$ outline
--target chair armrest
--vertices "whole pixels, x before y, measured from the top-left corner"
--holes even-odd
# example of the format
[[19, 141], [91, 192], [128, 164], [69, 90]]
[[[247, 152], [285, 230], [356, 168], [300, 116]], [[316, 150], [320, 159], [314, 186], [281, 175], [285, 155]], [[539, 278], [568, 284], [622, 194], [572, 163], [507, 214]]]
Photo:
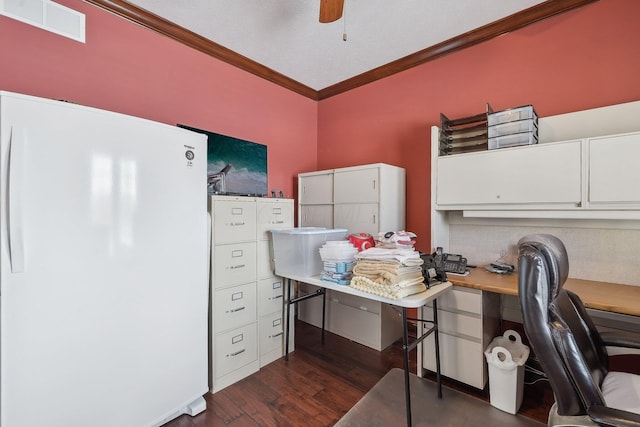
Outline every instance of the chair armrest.
[[633, 413], [626, 411], [598, 405], [594, 405], [588, 408], [587, 412], [590, 418], [596, 423], [601, 426], [612, 427], [640, 427], [640, 414]]
[[606, 346], [610, 346], [628, 348], [640, 349], [640, 336], [634, 333], [623, 331], [605, 331], [607, 332], [600, 332], [601, 338]]

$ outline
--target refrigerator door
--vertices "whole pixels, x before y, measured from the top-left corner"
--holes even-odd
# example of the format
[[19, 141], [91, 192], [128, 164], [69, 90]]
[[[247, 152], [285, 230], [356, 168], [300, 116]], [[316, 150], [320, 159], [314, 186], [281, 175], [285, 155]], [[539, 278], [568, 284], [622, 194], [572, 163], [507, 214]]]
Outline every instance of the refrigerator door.
[[207, 324], [208, 278], [206, 182], [206, 137], [190, 131], [137, 118], [61, 102], [2, 92], [0, 98], [0, 420], [2, 427], [41, 426], [139, 426], [158, 425], [207, 392]]

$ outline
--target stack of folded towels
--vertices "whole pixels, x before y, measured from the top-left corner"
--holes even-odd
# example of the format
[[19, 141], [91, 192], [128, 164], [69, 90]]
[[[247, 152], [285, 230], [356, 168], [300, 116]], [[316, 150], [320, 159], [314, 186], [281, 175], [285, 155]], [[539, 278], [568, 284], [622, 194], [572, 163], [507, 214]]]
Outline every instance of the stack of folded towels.
[[353, 269], [353, 277], [349, 285], [360, 290], [392, 299], [397, 299], [425, 291], [426, 287], [422, 273], [422, 267], [423, 261], [418, 252], [414, 250], [413, 244], [407, 245], [403, 243], [403, 247], [387, 247], [391, 244], [383, 245], [378, 245], [374, 248], [370, 248], [356, 254], [356, 263]]

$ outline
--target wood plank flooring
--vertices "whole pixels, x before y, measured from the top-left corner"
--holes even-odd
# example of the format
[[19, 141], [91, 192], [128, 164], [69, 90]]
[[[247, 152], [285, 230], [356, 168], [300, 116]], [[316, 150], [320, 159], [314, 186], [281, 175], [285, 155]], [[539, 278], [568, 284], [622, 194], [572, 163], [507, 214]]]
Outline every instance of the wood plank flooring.
[[[286, 362], [281, 358], [241, 381], [228, 387], [213, 395], [209, 393], [205, 396], [207, 403], [207, 411], [194, 417], [184, 415], [165, 425], [165, 427], [208, 427], [229, 426], [240, 427], [269, 426], [296, 427], [300, 426], [317, 427], [332, 426], [353, 406], [393, 367], [402, 368], [402, 349], [399, 341], [381, 353], [327, 332], [324, 345], [320, 342], [321, 332], [318, 328], [296, 320], [296, 337], [295, 350]], [[547, 382], [525, 387], [525, 397], [520, 413], [545, 423], [553, 397]], [[444, 381], [447, 385], [488, 401], [488, 392], [478, 390], [450, 381]], [[415, 350], [411, 358], [412, 372], [415, 372]]]

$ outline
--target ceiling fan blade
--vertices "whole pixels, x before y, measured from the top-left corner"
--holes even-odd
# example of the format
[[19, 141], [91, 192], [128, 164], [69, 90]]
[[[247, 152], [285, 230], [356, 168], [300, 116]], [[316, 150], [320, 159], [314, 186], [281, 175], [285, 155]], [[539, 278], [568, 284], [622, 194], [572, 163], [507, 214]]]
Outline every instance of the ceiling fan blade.
[[333, 22], [341, 18], [343, 13], [344, 0], [320, 0], [320, 4], [319, 23], [328, 23]]

